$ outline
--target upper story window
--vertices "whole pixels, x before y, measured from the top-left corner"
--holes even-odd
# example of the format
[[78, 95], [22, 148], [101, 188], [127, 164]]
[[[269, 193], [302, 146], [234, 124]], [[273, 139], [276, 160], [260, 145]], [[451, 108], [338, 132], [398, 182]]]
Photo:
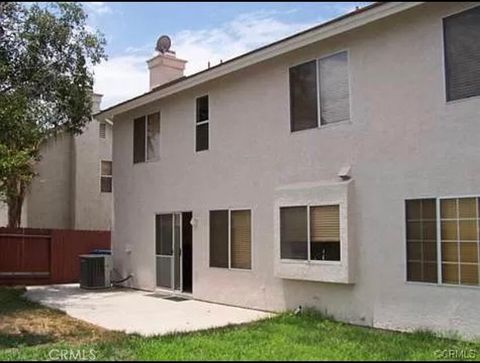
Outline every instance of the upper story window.
[[104, 122], [100, 122], [99, 125], [99, 136], [101, 139], [105, 139], [106, 137], [106, 123]]
[[290, 78], [290, 119], [292, 132], [306, 129], [315, 128], [319, 125], [325, 125], [348, 120], [350, 119], [350, 99], [348, 69], [348, 53], [344, 51], [323, 58], [298, 65], [290, 68], [289, 76]]
[[326, 206], [306, 206], [280, 207], [280, 253], [282, 259], [313, 260], [340, 261], [340, 222], [339, 205], [328, 205]]
[[100, 188], [102, 193], [111, 193], [112, 191], [112, 161], [101, 161], [101, 169]]
[[208, 95], [206, 95], [196, 99], [196, 151], [208, 150], [209, 146], [209, 99]]
[[133, 159], [134, 163], [139, 163], [147, 161], [153, 161], [158, 159], [159, 155], [160, 124], [160, 115], [158, 112], [134, 119], [133, 146]]
[[479, 229], [480, 217], [479, 198], [474, 197], [459, 198], [419, 199], [406, 201], [407, 255], [407, 280], [411, 281], [478, 286], [480, 279], [480, 242]]
[[448, 101], [466, 98], [480, 95], [480, 6], [476, 7], [448, 17], [443, 20], [446, 81], [446, 97]]

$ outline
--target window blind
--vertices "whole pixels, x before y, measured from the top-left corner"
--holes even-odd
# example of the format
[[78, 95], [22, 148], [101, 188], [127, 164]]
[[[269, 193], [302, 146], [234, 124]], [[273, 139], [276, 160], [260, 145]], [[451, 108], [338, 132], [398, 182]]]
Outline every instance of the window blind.
[[236, 211], [231, 211], [231, 268], [250, 269], [251, 267], [251, 214], [250, 210], [240, 210]]
[[349, 90], [348, 67], [348, 56], [347, 52], [341, 52], [325, 58], [318, 60], [318, 71], [320, 94], [320, 104], [321, 124], [329, 124], [350, 119], [349, 102]]
[[159, 149], [160, 127], [160, 115], [158, 112], [153, 114], [148, 115], [147, 120], [147, 157], [146, 155], [147, 160], [154, 160], [158, 159], [159, 155]]
[[444, 30], [444, 38], [445, 60], [446, 82], [447, 99], [448, 101], [480, 95], [480, 5], [473, 8], [445, 18], [443, 22]]
[[329, 206], [310, 207], [311, 220], [310, 218], [311, 240], [312, 243], [319, 242], [340, 242], [340, 230], [339, 207], [338, 205], [333, 205]]

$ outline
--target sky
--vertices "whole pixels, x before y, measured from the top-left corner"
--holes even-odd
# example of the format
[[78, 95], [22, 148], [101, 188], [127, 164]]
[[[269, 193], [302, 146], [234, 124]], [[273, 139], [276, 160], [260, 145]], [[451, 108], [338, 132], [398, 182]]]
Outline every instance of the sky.
[[148, 72], [146, 61], [155, 54], [154, 49], [157, 38], [164, 34], [169, 35], [172, 40], [171, 50], [175, 50], [177, 57], [188, 60], [185, 73], [189, 75], [207, 68], [208, 62], [213, 65], [288, 36], [353, 10], [356, 6], [363, 7], [369, 2], [190, 2], [85, 2], [84, 6], [88, 15], [88, 26], [101, 32], [106, 36], [108, 60], [94, 68], [95, 80], [94, 91], [104, 95], [101, 107], [105, 108], [148, 91]]

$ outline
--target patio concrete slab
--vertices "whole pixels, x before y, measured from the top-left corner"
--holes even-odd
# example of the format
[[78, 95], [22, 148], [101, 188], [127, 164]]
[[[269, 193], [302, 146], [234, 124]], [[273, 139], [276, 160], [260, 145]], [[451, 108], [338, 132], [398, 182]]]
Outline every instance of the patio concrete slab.
[[234, 324], [239, 324], [267, 318], [273, 315], [265, 312], [193, 300], [175, 301], [169, 300], [159, 297], [160, 293], [156, 293], [127, 289], [115, 289], [95, 291], [80, 289], [77, 283], [66, 285], [56, 285], [28, 287], [25, 294], [26, 298], [52, 308], [61, 310], [73, 317], [99, 326], [111, 330], [124, 331], [128, 333], [137, 333], [145, 336], [152, 335], [161, 335], [176, 332], [194, 331]]

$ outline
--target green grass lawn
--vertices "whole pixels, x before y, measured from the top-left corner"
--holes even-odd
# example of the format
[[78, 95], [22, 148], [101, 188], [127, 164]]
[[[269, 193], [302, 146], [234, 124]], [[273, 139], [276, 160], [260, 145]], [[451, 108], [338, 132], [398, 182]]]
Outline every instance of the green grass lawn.
[[285, 313], [273, 318], [253, 323], [199, 332], [147, 338], [107, 331], [69, 317], [61, 312], [26, 301], [21, 297], [22, 290], [0, 289], [0, 360], [43, 360], [57, 357], [63, 349], [73, 358], [78, 357], [106, 360], [122, 359], [127, 360], [434, 360], [441, 357], [438, 352], [457, 352], [457, 358], [463, 354], [478, 360], [480, 356], [480, 342], [466, 342], [438, 337], [430, 333], [422, 332], [410, 334], [384, 331], [347, 325], [327, 319], [312, 311], [298, 315]]

